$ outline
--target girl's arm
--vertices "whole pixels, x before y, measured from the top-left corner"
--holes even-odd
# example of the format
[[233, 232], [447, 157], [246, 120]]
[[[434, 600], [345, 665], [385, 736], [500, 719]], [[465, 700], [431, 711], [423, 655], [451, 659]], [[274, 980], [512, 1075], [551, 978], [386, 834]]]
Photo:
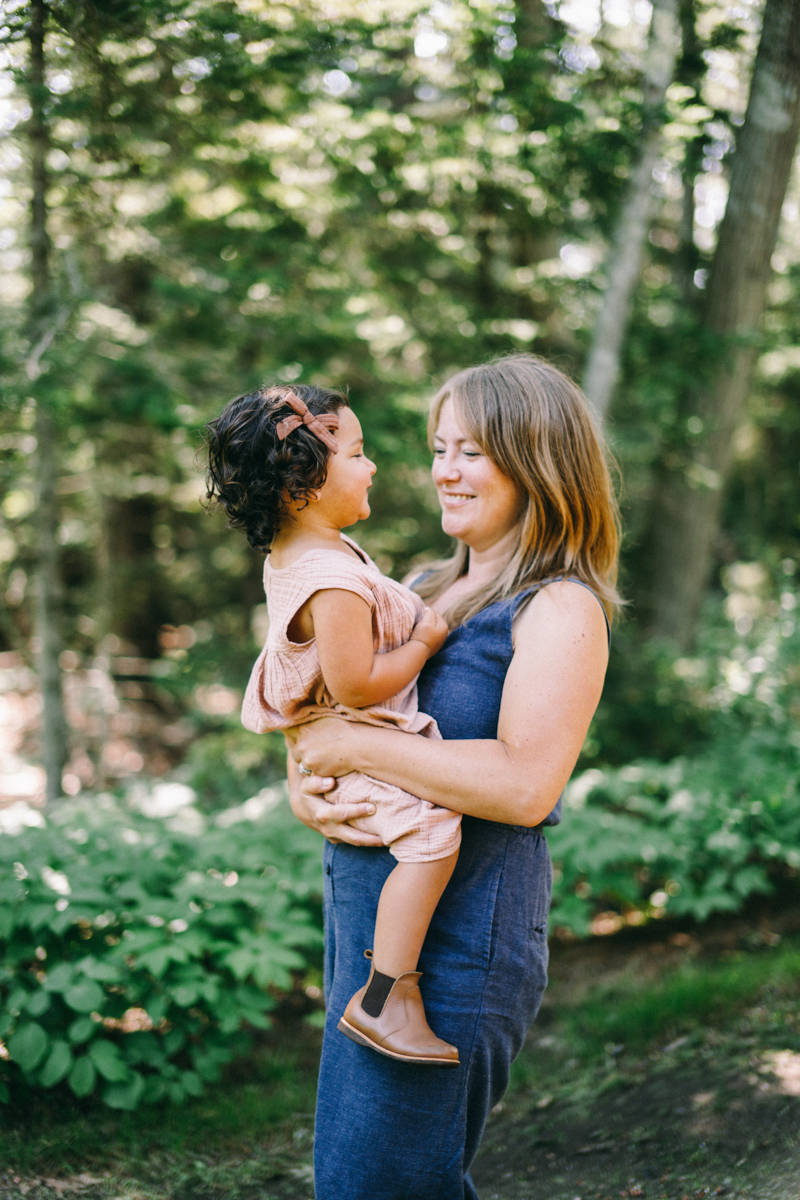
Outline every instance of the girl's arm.
[[409, 641], [395, 650], [381, 654], [374, 654], [371, 610], [366, 602], [353, 592], [339, 589], [327, 589], [315, 593], [309, 604], [322, 675], [328, 690], [335, 701], [345, 706], [359, 708], [382, 702], [402, 691], [417, 675], [429, 657], [438, 651], [448, 634], [448, 628], [442, 617], [428, 608], [414, 629]]
[[[550, 813], [573, 770], [601, 693], [608, 655], [606, 627], [598, 601], [583, 587], [566, 581], [543, 588], [524, 610], [517, 627], [515, 653], [506, 678], [496, 740], [438, 741], [387, 729], [329, 719], [299, 728], [293, 754], [319, 776], [337, 776], [354, 770], [366, 773], [455, 811], [503, 823], [536, 826]], [[322, 801], [318, 796], [320, 779], [308, 781], [313, 791], [302, 796], [303, 820], [317, 828]]]

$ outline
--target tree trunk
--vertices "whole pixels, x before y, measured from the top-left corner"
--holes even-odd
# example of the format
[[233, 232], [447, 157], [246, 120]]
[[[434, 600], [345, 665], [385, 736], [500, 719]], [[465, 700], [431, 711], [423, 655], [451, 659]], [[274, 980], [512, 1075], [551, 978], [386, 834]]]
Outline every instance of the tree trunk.
[[[683, 202], [679, 227], [680, 247], [676, 255], [673, 276], [680, 289], [683, 303], [688, 309], [696, 311], [700, 294], [694, 280], [695, 272], [700, 264], [698, 250], [694, 243], [695, 198], [694, 194], [695, 180], [700, 171], [708, 136], [702, 129], [696, 136], [685, 143], [681, 172], [683, 183]], [[697, 34], [697, 0], [679, 0], [682, 49], [675, 80], [692, 88], [699, 99], [707, 66], [702, 56], [703, 46]]]
[[52, 342], [61, 321], [56, 313], [52, 289], [46, 201], [47, 179], [46, 157], [50, 143], [45, 109], [46, 97], [44, 46], [47, 9], [44, 0], [31, 0], [29, 34], [30, 56], [26, 83], [32, 112], [28, 125], [32, 183], [30, 234], [32, 288], [29, 299], [29, 332], [31, 351], [26, 366], [36, 404], [37, 469], [37, 505], [35, 521], [37, 543], [35, 625], [38, 670], [43, 701], [41, 751], [47, 778], [47, 802], [62, 796], [62, 775], [69, 753], [59, 656], [62, 649], [60, 622], [62, 602], [57, 534], [58, 508], [55, 488], [57, 476], [57, 433], [40, 359]]
[[522, 49], [540, 50], [558, 35], [563, 27], [550, 13], [542, 0], [517, 0], [517, 19], [515, 27], [519, 45]]
[[800, 129], [800, 0], [767, 0], [746, 115], [733, 157], [729, 197], [711, 269], [700, 324], [714, 350], [706, 378], [686, 395], [681, 412], [684, 429], [687, 417], [695, 434], [692, 443], [673, 451], [661, 476], [653, 507], [651, 546], [653, 559], [652, 594], [652, 634], [673, 639], [683, 648], [690, 648], [711, 566], [713, 548], [719, 525], [724, 485], [731, 465], [733, 433], [744, 412], [759, 348], [758, 337], [781, 215]]
[[616, 221], [606, 268], [606, 285], [585, 369], [583, 388], [600, 421], [606, 416], [619, 373], [621, 351], [629, 319], [633, 294], [639, 278], [644, 246], [650, 225], [653, 206], [652, 173], [661, 151], [661, 114], [667, 88], [673, 79], [679, 44], [679, 26], [676, 0], [654, 0], [654, 4], [643, 81], [645, 108], [641, 154], [632, 174], [624, 203]]

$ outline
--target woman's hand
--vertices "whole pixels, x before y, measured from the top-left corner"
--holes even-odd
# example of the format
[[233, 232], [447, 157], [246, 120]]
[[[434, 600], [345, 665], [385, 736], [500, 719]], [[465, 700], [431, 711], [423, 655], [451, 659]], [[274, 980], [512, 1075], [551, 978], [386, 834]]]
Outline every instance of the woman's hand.
[[314, 776], [302, 778], [298, 791], [292, 789], [291, 806], [298, 819], [333, 843], [343, 842], [358, 846], [380, 847], [384, 844], [378, 836], [353, 827], [346, 822], [359, 817], [375, 813], [375, 805], [370, 803], [336, 803], [335, 792], [329, 798], [328, 793], [335, 781]]
[[355, 759], [359, 727], [356, 723], [336, 717], [325, 717], [286, 731], [285, 735], [294, 761], [321, 777], [345, 775], [359, 769]]
[[301, 775], [290, 752], [287, 763], [290, 789], [290, 803], [294, 813], [300, 821], [326, 838], [333, 843], [344, 842], [352, 845], [379, 847], [384, 844], [379, 837], [353, 827], [346, 823], [356, 818], [375, 814], [375, 805], [369, 802], [357, 803], [337, 803], [334, 789], [336, 781], [333, 777], [309, 776]]

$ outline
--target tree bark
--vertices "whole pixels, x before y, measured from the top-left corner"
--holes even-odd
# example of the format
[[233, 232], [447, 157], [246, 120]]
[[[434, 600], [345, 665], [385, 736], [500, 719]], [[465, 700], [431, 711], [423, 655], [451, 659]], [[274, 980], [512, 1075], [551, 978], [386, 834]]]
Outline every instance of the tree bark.
[[[673, 276], [679, 286], [684, 305], [696, 312], [700, 293], [694, 281], [695, 272], [700, 263], [698, 250], [694, 243], [695, 198], [694, 191], [696, 178], [700, 171], [707, 137], [704, 130], [685, 143], [681, 172], [683, 183], [683, 202], [679, 227], [680, 247], [676, 255]], [[707, 67], [702, 55], [703, 47], [697, 32], [697, 0], [679, 0], [682, 49], [675, 80], [692, 88], [699, 99]]]
[[650, 543], [652, 556], [652, 635], [670, 638], [686, 649], [692, 645], [702, 599], [710, 575], [714, 542], [718, 532], [724, 485], [731, 465], [733, 434], [744, 412], [759, 350], [758, 338], [782, 209], [800, 130], [800, 0], [767, 0], [746, 113], [733, 158], [729, 196], [709, 277], [701, 319], [701, 329], [713, 351], [704, 380], [685, 394], [680, 412], [682, 429], [694, 427], [694, 439], [675, 448], [667, 459], [655, 495]]
[[563, 28], [550, 13], [542, 0], [517, 0], [517, 19], [515, 27], [519, 45], [523, 49], [539, 50], [546, 46]]
[[43, 702], [41, 742], [41, 754], [47, 777], [47, 802], [62, 796], [62, 774], [69, 756], [68, 730], [64, 711], [62, 682], [59, 658], [63, 646], [60, 627], [62, 592], [59, 565], [57, 479], [57, 431], [40, 360], [52, 342], [64, 316], [56, 313], [52, 286], [46, 200], [49, 133], [45, 108], [47, 93], [45, 78], [45, 31], [48, 8], [43, 0], [30, 0], [28, 91], [31, 113], [28, 128], [32, 184], [29, 236], [32, 286], [29, 298], [29, 332], [31, 351], [26, 366], [36, 405], [37, 469], [37, 507], [35, 517], [37, 556], [35, 575], [36, 595], [34, 626], [37, 644], [37, 663]]
[[661, 151], [661, 115], [667, 89], [673, 79], [680, 39], [676, 0], [654, 0], [654, 4], [643, 81], [645, 113], [640, 156], [632, 174], [625, 199], [616, 221], [606, 266], [606, 285], [584, 373], [584, 390], [600, 421], [605, 419], [619, 374], [622, 345], [629, 320], [633, 295], [639, 278], [645, 241], [650, 227], [653, 206], [652, 173]]

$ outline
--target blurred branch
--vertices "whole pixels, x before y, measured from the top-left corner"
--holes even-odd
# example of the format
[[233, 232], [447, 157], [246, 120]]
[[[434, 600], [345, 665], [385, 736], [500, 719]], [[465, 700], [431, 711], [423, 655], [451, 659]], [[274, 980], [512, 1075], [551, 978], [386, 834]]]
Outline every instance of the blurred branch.
[[650, 225], [653, 206], [652, 173], [661, 152], [663, 113], [666, 91], [673, 79], [680, 38], [676, 0], [655, 0], [653, 10], [643, 82], [645, 106], [641, 151], [613, 232], [606, 268], [607, 283], [594, 331], [583, 382], [584, 390], [600, 421], [605, 419], [619, 374], [621, 352], [629, 320], [633, 296], [640, 274], [643, 250]]
[[35, 381], [44, 372], [40, 364], [41, 357], [51, 346], [59, 329], [63, 327], [73, 308], [69, 305], [58, 312], [52, 324], [43, 334], [28, 356], [25, 361], [25, 369], [28, 380]]

